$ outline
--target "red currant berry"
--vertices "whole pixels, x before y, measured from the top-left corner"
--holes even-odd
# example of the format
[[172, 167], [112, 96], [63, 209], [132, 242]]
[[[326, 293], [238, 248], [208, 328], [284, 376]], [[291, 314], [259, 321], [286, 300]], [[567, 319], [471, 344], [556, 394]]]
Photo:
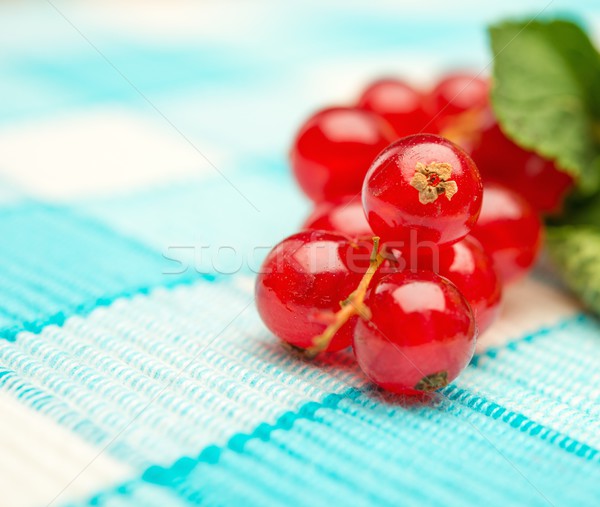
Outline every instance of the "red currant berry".
[[[265, 325], [279, 338], [296, 347], [304, 349], [311, 347], [313, 338], [321, 334], [330, 322], [332, 315], [340, 309], [340, 304], [358, 285], [369, 263], [370, 249], [365, 245], [352, 245], [347, 238], [338, 234], [322, 231], [306, 231], [292, 235], [274, 247], [265, 259], [256, 282], [256, 299], [258, 311]], [[327, 349], [332, 352], [350, 346], [356, 318], [352, 318], [338, 331]]]
[[484, 109], [488, 104], [489, 84], [487, 79], [462, 73], [445, 76], [437, 85], [424, 99], [424, 108], [427, 114], [433, 119], [430, 131], [441, 132], [460, 115], [469, 111]]
[[382, 79], [371, 84], [364, 92], [358, 102], [358, 107], [364, 109], [375, 112], [385, 119], [395, 131], [397, 137], [401, 137], [422, 132], [430, 119], [423, 109], [423, 95], [418, 91], [403, 81], [395, 79]]
[[390, 126], [379, 116], [369, 111], [340, 107], [323, 110], [312, 116], [302, 127], [295, 138], [291, 151], [291, 163], [294, 174], [302, 190], [314, 201], [334, 201], [347, 196], [353, 196], [359, 193], [367, 170], [377, 154], [389, 144], [394, 137]]
[[337, 232], [353, 238], [371, 239], [374, 235], [367, 221], [360, 198], [357, 196], [355, 198], [334, 203], [323, 202], [317, 204], [312, 212], [303, 225], [302, 229], [311, 230], [323, 230]]
[[362, 192], [363, 204], [371, 229], [386, 242], [396, 242], [401, 247], [410, 243], [430, 241], [440, 245], [455, 242], [467, 235], [477, 220], [481, 206], [482, 184], [477, 168], [471, 159], [461, 148], [444, 138], [431, 134], [420, 134], [401, 139], [390, 146], [377, 157], [366, 176]]
[[356, 325], [353, 342], [356, 359], [363, 372], [374, 382], [385, 389], [398, 393], [411, 394], [436, 390], [453, 381], [467, 365], [473, 355], [476, 335], [476, 327], [472, 311], [467, 301], [451, 282], [433, 273], [404, 271], [386, 276], [368, 293], [365, 303], [372, 313], [369, 321], [360, 320]]
[[542, 242], [542, 224], [536, 211], [524, 199], [514, 192], [500, 185], [491, 183], [485, 185], [483, 203], [481, 214], [472, 234], [481, 244], [494, 261], [495, 268], [505, 284], [524, 276], [534, 263], [538, 255]]
[[494, 181], [502, 184], [514, 190], [525, 198], [533, 207], [542, 212], [560, 212], [564, 198], [573, 185], [573, 180], [571, 176], [558, 170], [553, 162], [542, 158], [533, 152], [522, 149], [505, 136], [496, 122], [492, 121], [483, 129], [478, 142], [472, 151], [472, 157], [478, 166], [485, 181]]
[[480, 243], [472, 237], [468, 236], [448, 247], [421, 253], [418, 259], [418, 269], [432, 271], [450, 280], [466, 298], [472, 308], [480, 335], [491, 325], [499, 313], [501, 300], [502, 289], [499, 277], [494, 268], [493, 260], [484, 250]]

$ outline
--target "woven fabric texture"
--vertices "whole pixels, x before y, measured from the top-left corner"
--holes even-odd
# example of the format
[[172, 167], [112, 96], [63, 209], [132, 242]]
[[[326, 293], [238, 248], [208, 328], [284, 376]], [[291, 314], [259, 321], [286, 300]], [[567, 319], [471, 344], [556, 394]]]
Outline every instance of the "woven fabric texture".
[[426, 85], [449, 68], [489, 69], [484, 24], [503, 16], [571, 11], [600, 34], [600, 10], [586, 2], [532, 2], [528, 8], [513, 0], [491, 7], [468, 1], [450, 5], [430, 0], [412, 6], [390, 2], [371, 3], [185, 2], [178, 3], [54, 2], [0, 4], [0, 169], [0, 436], [0, 505], [13, 507], [56, 506], [150, 507], [229, 506], [440, 506], [596, 506], [600, 498], [600, 325], [544, 270], [508, 289], [501, 318], [481, 339], [471, 365], [456, 382], [435, 394], [429, 402], [409, 402], [375, 389], [360, 372], [349, 351], [308, 362], [288, 353], [264, 327], [255, 311], [253, 278], [268, 249], [299, 226], [311, 207], [291, 179], [285, 154], [296, 127], [311, 110], [329, 103], [350, 103], [370, 79], [394, 72]]

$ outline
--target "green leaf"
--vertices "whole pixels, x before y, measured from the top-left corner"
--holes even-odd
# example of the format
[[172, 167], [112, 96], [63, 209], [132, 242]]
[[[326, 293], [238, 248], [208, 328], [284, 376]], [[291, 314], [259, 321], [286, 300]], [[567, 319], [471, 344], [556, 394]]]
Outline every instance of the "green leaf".
[[600, 249], [600, 228], [581, 226], [565, 226], [561, 227], [547, 227], [547, 243], [550, 257], [559, 269], [566, 283], [594, 313], [600, 314], [600, 264], [598, 260]]
[[504, 132], [518, 144], [556, 162], [559, 168], [575, 177], [581, 192], [589, 195], [600, 188], [600, 56], [583, 30], [572, 22], [556, 20], [552, 21], [506, 22], [491, 26], [490, 32], [494, 61], [492, 100], [495, 113]]
[[564, 208], [560, 216], [554, 217], [547, 217], [546, 222], [550, 225], [566, 225], [589, 226], [600, 227], [600, 198], [597, 193], [593, 195], [585, 197], [579, 196], [575, 198], [569, 198], [565, 203]]

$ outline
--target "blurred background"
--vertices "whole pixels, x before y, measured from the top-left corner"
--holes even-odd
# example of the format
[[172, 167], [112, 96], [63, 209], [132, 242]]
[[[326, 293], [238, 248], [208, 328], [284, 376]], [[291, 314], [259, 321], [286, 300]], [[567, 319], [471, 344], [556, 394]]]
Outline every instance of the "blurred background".
[[[254, 311], [252, 277], [234, 277], [231, 284], [202, 283], [216, 273], [252, 275], [270, 246], [297, 229], [311, 207], [291, 177], [286, 157], [292, 137], [303, 119], [320, 107], [353, 102], [368, 83], [381, 76], [397, 76], [425, 87], [447, 71], [463, 70], [486, 74], [491, 70], [486, 25], [507, 17], [567, 15], [587, 27], [600, 45], [600, 2], [593, 0], [330, 1], [136, 0], [4, 0], [0, 6], [0, 298], [0, 505], [46, 505], [54, 498], [86, 498], [105, 487], [131, 501], [122, 505], [182, 505], [186, 486], [205, 494], [215, 484], [237, 501], [238, 463], [247, 473], [247, 486], [267, 495], [278, 486], [283, 497], [310, 501], [355, 498], [355, 489], [366, 485], [363, 494], [414, 491], [416, 506], [428, 494], [465, 506], [465, 498], [500, 506], [517, 497], [521, 505], [547, 505], [531, 482], [563, 501], [594, 498], [598, 442], [592, 397], [581, 395], [580, 387], [589, 388], [597, 350], [597, 326], [582, 315], [549, 334], [544, 327], [580, 313], [581, 307], [550, 285], [528, 280], [507, 301], [507, 318], [496, 328], [497, 344], [520, 340], [517, 345], [477, 356], [485, 367], [468, 368], [450, 400], [433, 408], [380, 405], [357, 391], [367, 383], [352, 364], [338, 369], [296, 361], [273, 341]], [[314, 453], [280, 482], [279, 460], [289, 458], [282, 443], [254, 437], [289, 413], [299, 413], [305, 435], [288, 437], [298, 452]], [[179, 406], [167, 391], [146, 418], [131, 415], [153, 395], [199, 345], [207, 346], [218, 341], [194, 363], [196, 377], [172, 390], [184, 389]], [[254, 470], [264, 463], [250, 460], [228, 440], [241, 432], [253, 435], [253, 449], [265, 448], [271, 483], [255, 481]], [[329, 402], [330, 420], [348, 424], [347, 441], [335, 424], [317, 422], [313, 400]], [[379, 466], [365, 483], [363, 469], [344, 456], [348, 447]], [[173, 491], [159, 493], [152, 480], [173, 465]], [[203, 452], [188, 486], [176, 475]], [[547, 348], [529, 344], [534, 335], [554, 337]], [[146, 500], [140, 503], [128, 489], [132, 476]], [[330, 498], [312, 492], [317, 479], [329, 488]], [[392, 454], [380, 462], [372, 456], [385, 446]], [[578, 361], [587, 368], [573, 374], [571, 366]], [[332, 448], [318, 448], [317, 441], [332, 442]], [[328, 460], [334, 463], [326, 474], [320, 467]], [[119, 443], [109, 449], [117, 427]], [[573, 334], [584, 345], [571, 347]], [[486, 370], [487, 359], [500, 357]]]
[[[166, 253], [170, 246], [195, 243], [240, 246], [270, 244], [295, 229], [309, 207], [291, 182], [286, 163], [287, 150], [296, 127], [315, 108], [353, 101], [368, 82], [380, 76], [398, 76], [425, 85], [447, 70], [488, 71], [490, 59], [485, 28], [488, 23], [505, 17], [544, 16], [567, 12], [590, 28], [600, 24], [600, 5], [592, 0], [508, 1], [500, 3], [424, 1], [328, 2], [220, 1], [80, 1], [48, 0], [1, 2], [0, 9], [0, 174], [3, 199], [15, 199], [20, 195], [73, 205]], [[222, 269], [235, 269], [239, 260], [222, 259]]]

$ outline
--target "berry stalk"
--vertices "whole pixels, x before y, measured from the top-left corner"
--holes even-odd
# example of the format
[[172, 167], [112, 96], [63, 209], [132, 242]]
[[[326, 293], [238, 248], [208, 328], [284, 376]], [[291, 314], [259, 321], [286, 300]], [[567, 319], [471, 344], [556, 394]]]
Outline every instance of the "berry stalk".
[[313, 338], [313, 345], [305, 351], [305, 355], [310, 358], [314, 357], [321, 352], [326, 350], [338, 330], [353, 316], [357, 315], [366, 320], [370, 320], [370, 310], [364, 305], [364, 301], [369, 285], [375, 274], [385, 259], [385, 257], [379, 250], [380, 237], [373, 237], [373, 248], [371, 254], [369, 266], [358, 286], [346, 299], [340, 302], [341, 309], [334, 314], [332, 321], [323, 333]]

